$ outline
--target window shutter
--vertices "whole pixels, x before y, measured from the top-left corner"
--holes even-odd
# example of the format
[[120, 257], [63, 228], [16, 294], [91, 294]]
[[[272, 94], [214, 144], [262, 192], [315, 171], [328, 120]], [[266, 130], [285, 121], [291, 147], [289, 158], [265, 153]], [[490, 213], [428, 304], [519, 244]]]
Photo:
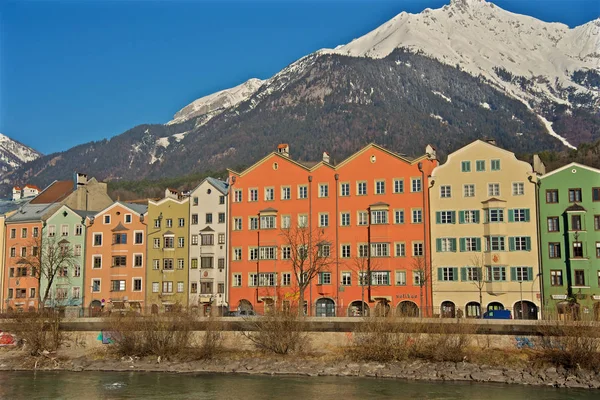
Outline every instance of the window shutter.
[[480, 221], [480, 210], [475, 210], [474, 217], [475, 223], [479, 223]]
[[532, 267], [528, 267], [527, 272], [528, 280], [532, 281], [533, 280], [534, 280], [533, 272], [533, 268]]
[[461, 252], [465, 252], [466, 250], [466, 238], [460, 238], [460, 250]]
[[456, 238], [452, 238], [451, 240], [451, 244], [452, 248], [451, 250], [452, 252], [456, 252], [457, 250], [457, 243]]
[[458, 275], [458, 268], [456, 267], [454, 267], [452, 268], [453, 272], [453, 281], [457, 281], [459, 280]]
[[513, 237], [509, 237], [509, 251], [515, 251], [515, 238]]
[[461, 270], [461, 279], [462, 281], [466, 281], [467, 279], [467, 269], [466, 267], [462, 267]]
[[476, 251], [481, 251], [481, 238], [476, 238]]
[[526, 237], [526, 249], [527, 251], [531, 251], [531, 239], [530, 237]]
[[530, 220], [530, 209], [525, 209], [525, 222], [529, 222]]
[[436, 250], [437, 252], [441, 252], [441, 239], [439, 238], [437, 239], [436, 240]]
[[513, 209], [509, 209], [508, 212], [508, 218], [509, 222], [514, 222], [514, 211]]
[[465, 211], [459, 211], [459, 222], [460, 224], [464, 224], [465, 222]]
[[454, 224], [456, 223], [456, 213], [457, 212], [453, 211], [451, 213], [451, 223]]
[[442, 281], [443, 279], [443, 270], [442, 268], [438, 268], [438, 281]]
[[516, 277], [516, 267], [510, 267], [510, 273], [511, 279], [512, 281], [516, 281], [517, 280]]
[[439, 224], [441, 223], [441, 212], [437, 211], [439, 212], [436, 212], [436, 223]]

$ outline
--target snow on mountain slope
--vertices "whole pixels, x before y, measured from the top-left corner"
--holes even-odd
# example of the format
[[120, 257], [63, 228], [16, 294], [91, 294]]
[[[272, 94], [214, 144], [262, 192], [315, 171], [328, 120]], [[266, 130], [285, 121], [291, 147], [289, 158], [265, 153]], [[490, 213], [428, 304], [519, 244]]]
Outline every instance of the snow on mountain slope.
[[183, 122], [199, 116], [205, 116], [199, 121], [201, 126], [226, 109], [233, 107], [239, 103], [246, 100], [251, 96], [263, 85], [264, 81], [253, 78], [237, 86], [214, 93], [198, 99], [188, 105], [176, 113], [173, 120], [169, 121], [167, 125]]
[[3, 172], [7, 171], [11, 168], [15, 168], [25, 163], [36, 159], [41, 156], [41, 153], [10, 138], [0, 133], [0, 165]]
[[[576, 70], [597, 70], [600, 66], [600, 18], [572, 29], [562, 23], [547, 23], [528, 16], [511, 13], [483, 0], [451, 0], [450, 4], [435, 10], [427, 9], [417, 15], [403, 12], [371, 32], [345, 45], [338, 46], [334, 49], [323, 49], [318, 52], [361, 57], [382, 58], [390, 54], [394, 49], [402, 47], [415, 51], [420, 51], [449, 65], [458, 65], [467, 72], [475, 76], [481, 75], [509, 94], [534, 106], [540, 103], [540, 98], [572, 106], [566, 88], [577, 93], [592, 94], [596, 108], [598, 107], [598, 94], [574, 82], [571, 76]], [[500, 67], [514, 75], [531, 81], [531, 85], [524, 87], [518, 83], [503, 79], [495, 72]]]

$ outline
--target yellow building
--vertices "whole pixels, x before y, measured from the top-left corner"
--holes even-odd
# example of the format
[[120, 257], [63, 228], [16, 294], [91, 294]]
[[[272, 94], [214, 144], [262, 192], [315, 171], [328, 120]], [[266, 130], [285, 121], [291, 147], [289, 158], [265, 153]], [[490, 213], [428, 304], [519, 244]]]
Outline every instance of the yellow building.
[[147, 269], [146, 304], [151, 308], [151, 313], [165, 312], [179, 306], [188, 307], [188, 289], [189, 211], [189, 198], [180, 199], [177, 192], [167, 189], [165, 196], [161, 201], [149, 201], [147, 218]]
[[540, 305], [540, 287], [538, 253], [536, 200], [535, 183], [536, 179], [531, 166], [525, 162], [517, 160], [514, 154], [496, 146], [494, 141], [477, 140], [449, 155], [447, 161], [433, 170], [429, 188], [430, 204], [433, 304], [443, 317], [479, 317], [482, 313], [498, 309], [510, 309], [514, 318], [537, 319]]

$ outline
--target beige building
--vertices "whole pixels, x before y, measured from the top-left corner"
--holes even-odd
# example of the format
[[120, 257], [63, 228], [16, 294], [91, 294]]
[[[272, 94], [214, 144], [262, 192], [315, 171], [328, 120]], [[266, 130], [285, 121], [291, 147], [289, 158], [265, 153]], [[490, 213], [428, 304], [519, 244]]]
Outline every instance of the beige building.
[[429, 188], [430, 204], [433, 303], [436, 311], [445, 317], [465, 316], [475, 318], [488, 311], [507, 309], [512, 311], [513, 318], [537, 319], [540, 305], [540, 289], [537, 232], [535, 177], [530, 164], [517, 160], [514, 154], [496, 146], [494, 142], [477, 140], [449, 155], [447, 161], [433, 170]]

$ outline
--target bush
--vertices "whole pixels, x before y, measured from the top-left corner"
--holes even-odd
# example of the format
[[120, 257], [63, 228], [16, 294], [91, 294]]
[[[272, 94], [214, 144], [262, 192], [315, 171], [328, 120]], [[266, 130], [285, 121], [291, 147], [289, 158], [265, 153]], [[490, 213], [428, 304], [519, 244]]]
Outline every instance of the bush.
[[600, 371], [600, 343], [598, 338], [599, 334], [596, 327], [592, 324], [583, 322], [576, 322], [562, 323], [558, 322], [553, 324], [546, 323], [538, 325], [538, 333], [541, 335], [537, 341], [538, 349], [534, 354], [534, 359], [572, 370], [582, 368], [596, 371]]
[[356, 361], [372, 361], [385, 362], [401, 360], [407, 358], [411, 340], [408, 333], [403, 332], [401, 320], [397, 320], [390, 318], [385, 318], [371, 317], [364, 320], [353, 334], [351, 345], [346, 348], [347, 355], [352, 359]]
[[242, 335], [249, 339], [255, 346], [259, 350], [283, 355], [300, 350], [306, 350], [307, 341], [306, 334], [302, 329], [302, 320], [295, 311], [290, 310], [288, 311], [274, 311], [262, 317], [256, 318], [248, 318], [247, 323], [250, 329], [242, 332]]
[[64, 341], [64, 335], [60, 328], [61, 318], [57, 311], [45, 311], [41, 312], [16, 313], [13, 318], [15, 322], [13, 333], [17, 336], [18, 340], [23, 341], [30, 354], [34, 356], [40, 355], [44, 351], [56, 351]]

